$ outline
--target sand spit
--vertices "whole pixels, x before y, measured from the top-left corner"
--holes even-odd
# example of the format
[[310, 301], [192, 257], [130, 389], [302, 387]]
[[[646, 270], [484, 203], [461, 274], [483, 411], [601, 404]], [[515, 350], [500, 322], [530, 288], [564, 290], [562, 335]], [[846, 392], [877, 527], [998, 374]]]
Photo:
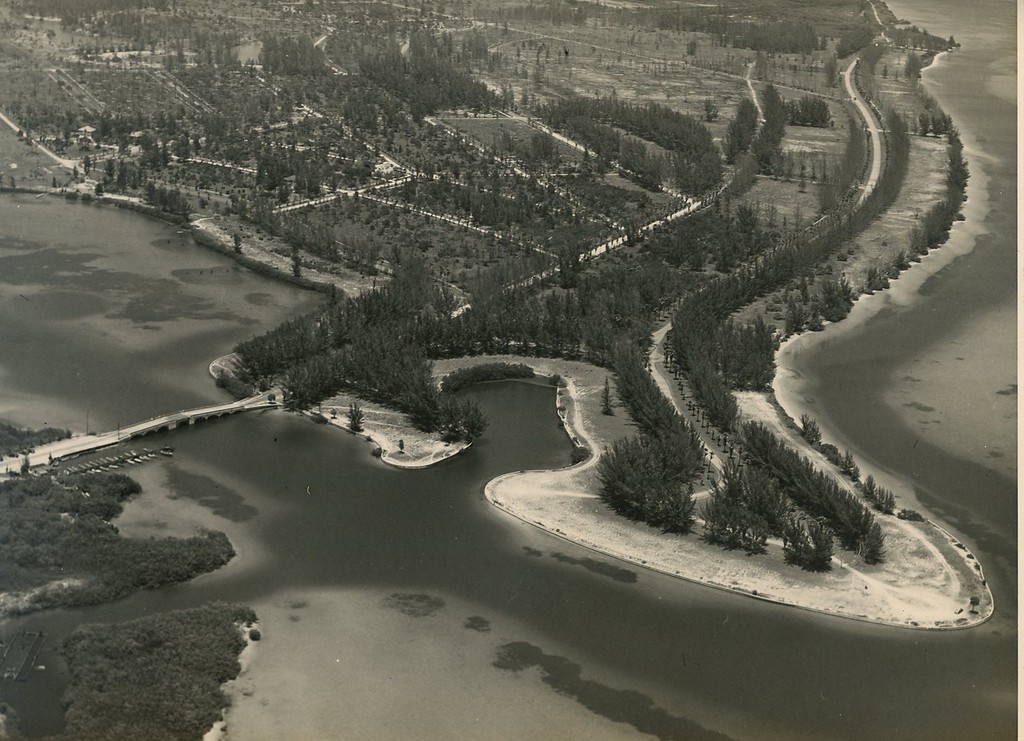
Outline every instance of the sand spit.
[[[559, 414], [570, 436], [598, 453], [577, 466], [548, 471], [523, 471], [506, 474], [487, 483], [484, 496], [495, 506], [526, 523], [600, 553], [682, 579], [761, 599], [830, 615], [907, 628], [957, 630], [982, 623], [992, 615], [992, 598], [976, 561], [955, 538], [929, 523], [904, 522], [893, 517], [878, 516], [886, 532], [888, 560], [872, 567], [851, 553], [838, 552], [831, 572], [814, 575], [783, 563], [781, 543], [771, 542], [765, 555], [753, 557], [704, 544], [697, 533], [682, 538], [614, 515], [599, 499], [595, 465], [601, 452], [616, 438], [602, 433], [600, 401], [605, 371], [578, 363], [510, 356], [462, 360], [522, 362], [542, 373], [556, 372], [566, 380], [558, 396]], [[788, 425], [764, 395], [750, 394], [740, 400], [746, 417], [763, 421], [781, 432]], [[979, 605], [972, 612], [971, 597], [978, 597]], [[579, 368], [590, 368], [585, 378]]]

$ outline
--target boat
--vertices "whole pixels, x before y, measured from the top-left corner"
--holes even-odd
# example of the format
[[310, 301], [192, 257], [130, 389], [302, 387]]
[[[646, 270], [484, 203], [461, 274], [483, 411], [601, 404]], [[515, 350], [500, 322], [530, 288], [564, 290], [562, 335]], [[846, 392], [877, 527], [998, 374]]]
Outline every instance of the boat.
[[158, 451], [163, 455], [168, 456], [172, 456], [174, 452], [174, 448], [170, 446], [165, 446]]

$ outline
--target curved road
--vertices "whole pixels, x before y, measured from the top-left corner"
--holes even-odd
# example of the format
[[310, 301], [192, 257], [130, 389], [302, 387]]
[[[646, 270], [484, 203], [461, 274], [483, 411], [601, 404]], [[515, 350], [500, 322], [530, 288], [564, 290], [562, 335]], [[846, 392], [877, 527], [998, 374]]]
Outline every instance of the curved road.
[[876, 186], [881, 173], [882, 161], [882, 131], [870, 108], [857, 89], [853, 77], [859, 58], [854, 58], [843, 74], [845, 86], [850, 98], [857, 108], [863, 120], [871, 138], [871, 164], [868, 178], [861, 186], [861, 194], [855, 206], [859, 206], [868, 196]]

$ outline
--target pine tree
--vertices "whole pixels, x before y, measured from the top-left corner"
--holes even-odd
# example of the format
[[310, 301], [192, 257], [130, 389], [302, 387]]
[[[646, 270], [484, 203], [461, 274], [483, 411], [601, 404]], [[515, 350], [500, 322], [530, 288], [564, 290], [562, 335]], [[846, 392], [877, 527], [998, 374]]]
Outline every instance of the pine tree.
[[[816, 520], [811, 520], [808, 525], [808, 533], [810, 544], [810, 550], [803, 566], [806, 570], [817, 571], [826, 571], [831, 569], [831, 560], [834, 550], [833, 531]], [[878, 534], [881, 539], [880, 528]], [[878, 528], [877, 523], [873, 527]]]
[[871, 564], [876, 564], [883, 561], [885, 552], [884, 545], [884, 537], [880, 525], [876, 522], [871, 524], [861, 545], [860, 552], [866, 563]]
[[614, 414], [614, 411], [612, 407], [611, 398], [610, 386], [608, 378], [606, 376], [602, 396], [602, 413], [609, 416]]

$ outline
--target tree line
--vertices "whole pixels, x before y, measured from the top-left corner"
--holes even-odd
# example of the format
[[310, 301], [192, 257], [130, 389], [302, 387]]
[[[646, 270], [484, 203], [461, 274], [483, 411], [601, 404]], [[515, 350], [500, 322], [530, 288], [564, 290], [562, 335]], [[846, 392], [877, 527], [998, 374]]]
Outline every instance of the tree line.
[[703, 463], [703, 451], [699, 438], [690, 424], [679, 416], [672, 404], [661, 391], [646, 368], [645, 358], [636, 346], [624, 343], [616, 348], [614, 363], [619, 396], [639, 428], [639, 435], [615, 442], [600, 460], [598, 467], [602, 498], [613, 510], [626, 517], [642, 521], [669, 532], [688, 533], [695, 521], [691, 482]]
[[[781, 483], [792, 500], [811, 516], [822, 520], [835, 534], [843, 548], [856, 552], [869, 564], [880, 563], [884, 557], [884, 535], [872, 514], [856, 496], [839, 485], [833, 477], [816, 469], [810, 462], [779, 439], [760, 423], [751, 422], [744, 425], [742, 432], [746, 454]], [[789, 547], [798, 555], [804, 537], [795, 534], [795, 542]]]
[[71, 437], [71, 430], [47, 427], [35, 430], [27, 428], [22, 428], [0, 421], [0, 458], [7, 456], [16, 457], [21, 451]]
[[958, 132], [953, 128], [948, 134], [948, 145], [947, 149], [948, 167], [944, 197], [933, 205], [920, 221], [920, 225], [913, 228], [910, 239], [910, 248], [919, 254], [925, 254], [930, 247], [940, 244], [948, 238], [949, 229], [959, 213], [965, 198], [965, 192], [970, 172], [963, 154], [963, 145]]

